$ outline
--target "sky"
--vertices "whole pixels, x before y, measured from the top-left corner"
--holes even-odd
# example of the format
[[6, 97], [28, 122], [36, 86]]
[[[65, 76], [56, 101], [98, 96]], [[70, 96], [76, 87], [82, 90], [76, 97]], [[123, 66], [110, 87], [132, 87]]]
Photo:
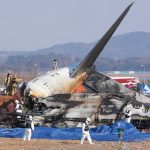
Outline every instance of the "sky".
[[[129, 0], [0, 0], [0, 50], [25, 51], [30, 51], [47, 48], [53, 46], [57, 44], [62, 44], [70, 42], [76, 42], [91, 43], [96, 41], [101, 38], [107, 30], [128, 5], [133, 1]], [[130, 11], [125, 18], [117, 30], [114, 35], [122, 34], [130, 32], [139, 31], [150, 32], [150, 0], [134, 0], [134, 3]]]

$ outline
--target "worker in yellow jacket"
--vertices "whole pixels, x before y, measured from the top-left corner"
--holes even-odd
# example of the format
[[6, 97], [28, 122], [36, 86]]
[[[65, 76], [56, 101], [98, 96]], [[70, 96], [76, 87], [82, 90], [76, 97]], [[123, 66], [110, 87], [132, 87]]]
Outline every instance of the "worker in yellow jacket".
[[4, 80], [4, 85], [6, 88], [6, 95], [11, 95], [12, 89], [12, 85], [11, 87], [12, 83], [12, 76], [9, 72]]

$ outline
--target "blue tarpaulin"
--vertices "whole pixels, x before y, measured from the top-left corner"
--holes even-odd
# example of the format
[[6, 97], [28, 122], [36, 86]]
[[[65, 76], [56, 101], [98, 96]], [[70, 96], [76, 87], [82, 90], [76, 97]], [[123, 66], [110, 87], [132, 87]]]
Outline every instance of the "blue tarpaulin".
[[144, 94], [150, 94], [150, 84], [138, 83], [137, 86], [141, 93], [142, 92]]
[[[117, 141], [119, 140], [118, 133], [118, 129], [122, 129], [122, 135], [123, 141], [137, 141], [146, 140], [150, 139], [150, 133], [143, 133], [137, 130], [132, 124], [124, 122], [125, 121], [119, 121], [110, 126], [105, 125], [99, 126], [90, 130], [90, 133], [93, 140], [100, 141]], [[32, 135], [32, 138], [39, 139], [45, 139], [64, 140], [80, 140], [82, 135], [82, 129], [80, 128], [58, 128], [40, 127], [35, 127], [35, 130]], [[0, 128], [0, 137], [15, 138], [22, 138], [24, 133], [24, 128]]]

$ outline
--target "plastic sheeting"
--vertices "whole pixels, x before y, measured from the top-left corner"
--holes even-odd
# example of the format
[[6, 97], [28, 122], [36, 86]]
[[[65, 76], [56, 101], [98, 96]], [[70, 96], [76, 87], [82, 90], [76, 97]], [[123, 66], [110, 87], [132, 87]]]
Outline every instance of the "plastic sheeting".
[[[123, 141], [137, 141], [146, 140], [150, 139], [150, 133], [142, 133], [137, 130], [132, 124], [124, 122], [125, 121], [119, 121], [110, 126], [105, 125], [99, 126], [90, 130], [91, 137], [93, 140], [100, 141], [117, 141], [119, 140], [118, 133], [118, 129], [122, 129], [122, 137]], [[46, 139], [65, 140], [80, 140], [82, 135], [82, 129], [80, 128], [56, 128], [40, 127], [36, 127], [35, 130], [32, 135], [32, 138], [39, 139]], [[7, 128], [0, 128], [0, 137], [15, 138], [22, 138], [24, 133], [24, 128], [11, 128], [13, 129]]]
[[138, 83], [137, 86], [140, 91], [144, 94], [150, 94], [150, 84]]

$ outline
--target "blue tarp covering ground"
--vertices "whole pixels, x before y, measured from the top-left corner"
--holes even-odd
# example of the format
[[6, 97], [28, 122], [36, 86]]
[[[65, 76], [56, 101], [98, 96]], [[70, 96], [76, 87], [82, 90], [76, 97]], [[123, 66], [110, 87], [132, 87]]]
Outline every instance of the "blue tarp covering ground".
[[150, 84], [138, 83], [137, 86], [141, 93], [146, 94], [150, 94]]
[[[150, 139], [150, 133], [142, 133], [137, 130], [132, 124], [127, 123], [123, 121], [119, 121], [110, 126], [105, 125], [99, 126], [90, 130], [90, 133], [93, 140], [100, 141], [117, 141], [119, 140], [118, 135], [118, 130], [119, 128], [123, 129], [123, 141], [137, 141], [146, 140]], [[33, 133], [32, 138], [41, 139], [46, 139], [65, 140], [80, 140], [81, 138], [81, 128], [56, 128], [40, 127], [36, 127], [34, 132]], [[0, 137], [15, 138], [22, 138], [24, 133], [24, 128], [11, 128], [13, 129], [7, 128], [0, 128]]]

